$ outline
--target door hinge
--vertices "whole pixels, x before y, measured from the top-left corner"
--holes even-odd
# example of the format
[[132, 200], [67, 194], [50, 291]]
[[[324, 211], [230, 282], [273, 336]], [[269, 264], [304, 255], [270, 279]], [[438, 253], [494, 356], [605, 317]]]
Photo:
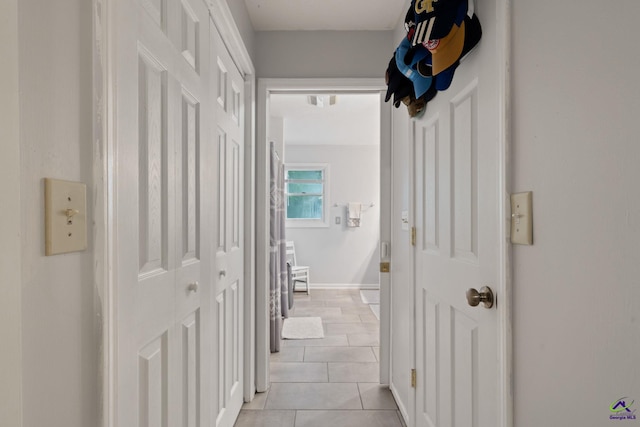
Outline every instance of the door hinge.
[[411, 369], [411, 386], [412, 388], [416, 388], [417, 377], [416, 373], [416, 369]]
[[412, 246], [416, 246], [416, 238], [417, 234], [416, 227], [411, 227], [411, 244]]
[[380, 272], [382, 273], [386, 273], [390, 272], [390, 262], [380, 262]]

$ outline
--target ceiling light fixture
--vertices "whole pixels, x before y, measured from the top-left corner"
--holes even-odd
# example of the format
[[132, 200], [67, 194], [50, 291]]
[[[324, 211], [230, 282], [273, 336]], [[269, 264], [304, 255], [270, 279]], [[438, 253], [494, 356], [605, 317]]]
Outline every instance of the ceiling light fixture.
[[310, 95], [307, 100], [309, 104], [322, 108], [322, 107], [335, 105], [337, 101], [337, 95]]

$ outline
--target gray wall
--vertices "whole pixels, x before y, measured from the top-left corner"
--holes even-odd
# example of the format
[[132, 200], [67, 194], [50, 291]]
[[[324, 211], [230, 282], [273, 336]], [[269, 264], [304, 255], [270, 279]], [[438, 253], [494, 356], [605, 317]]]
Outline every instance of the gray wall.
[[274, 147], [280, 159], [284, 161], [285, 157], [284, 130], [284, 122], [283, 118], [279, 117], [270, 117], [269, 122], [269, 129], [268, 142], [275, 142]]
[[234, 19], [246, 48], [252, 59], [254, 58], [256, 41], [255, 38], [256, 33], [253, 28], [244, 0], [226, 0], [226, 1]]
[[[92, 200], [92, 2], [84, 0], [62, 0], [51, 2], [36, 0], [19, 0], [20, 139], [21, 143], [22, 295], [23, 383], [23, 414], [25, 427], [85, 427], [98, 425], [99, 385], [98, 349], [100, 340], [95, 326], [97, 317], [94, 301], [92, 241], [89, 237], [89, 251], [48, 257], [44, 256], [43, 178], [50, 177], [87, 183], [87, 200]], [[88, 217], [92, 218], [90, 202]]]
[[354, 77], [383, 78], [389, 60], [394, 50], [393, 31], [310, 31], [306, 32], [296, 31], [277, 31], [275, 32], [256, 32], [255, 64], [258, 78], [311, 78], [315, 77], [330, 78]]
[[[286, 156], [285, 163], [326, 163], [330, 165], [329, 185], [330, 221], [329, 228], [286, 228], [287, 239], [295, 241], [298, 264], [310, 266], [311, 284], [340, 284], [357, 285], [364, 284], [379, 285], [378, 266], [379, 259], [378, 248], [380, 219], [379, 210], [379, 183], [380, 165], [379, 146], [355, 146], [339, 145], [308, 146], [286, 145]], [[374, 207], [369, 208], [364, 205], [360, 227], [352, 228], [346, 227], [346, 208], [344, 204], [349, 202], [375, 203]], [[335, 224], [335, 216], [341, 217], [341, 224]], [[343, 206], [334, 207], [335, 202]]]
[[601, 2], [595, 0], [541, 1], [533, 2], [513, 1], [513, 191], [534, 191], [534, 246], [515, 246], [513, 251], [514, 289], [515, 409], [516, 427], [569, 426], [599, 427], [609, 423], [609, 404], [625, 395], [640, 402], [640, 308], [640, 261], [640, 202], [637, 185], [640, 180], [640, 119], [640, 86], [637, 75], [640, 63], [634, 31], [640, 11], [640, 3], [634, 0], [619, 0], [613, 8], [603, 8]]
[[14, 209], [4, 209], [0, 216], [0, 272], [0, 342], [3, 346], [0, 355], [0, 426], [20, 426], [22, 422], [22, 359], [21, 328], [16, 326], [21, 324], [21, 235], [20, 152], [19, 129], [19, 91], [18, 0], [7, 0], [0, 3], [0, 56], [4, 62], [0, 75], [0, 172], [0, 199], [5, 207], [14, 207]]

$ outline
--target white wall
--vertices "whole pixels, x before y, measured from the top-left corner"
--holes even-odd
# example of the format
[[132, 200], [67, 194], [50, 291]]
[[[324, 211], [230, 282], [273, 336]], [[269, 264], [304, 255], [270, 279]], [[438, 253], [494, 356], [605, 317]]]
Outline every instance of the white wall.
[[310, 31], [306, 32], [296, 31], [256, 32], [255, 62], [258, 78], [313, 78], [372, 77], [383, 78], [389, 60], [395, 49], [393, 45], [393, 31]]
[[600, 427], [609, 424], [609, 404], [625, 395], [636, 402], [634, 409], [640, 408], [640, 262], [640, 199], [638, 195], [640, 151], [640, 85], [637, 79], [640, 61], [635, 33], [640, 6], [636, 0], [619, 0], [611, 8], [596, 0], [513, 2], [513, 190], [518, 191], [532, 190], [534, 207], [534, 246], [514, 246], [515, 425], [519, 427], [564, 426]]
[[22, 426], [22, 358], [21, 329], [21, 261], [20, 158], [19, 123], [19, 84], [18, 7], [18, 0], [0, 2], [0, 55], [4, 62], [0, 75], [0, 144], [0, 200], [4, 201], [0, 224], [0, 316], [0, 418], [0, 425], [18, 427]]
[[350, 145], [379, 145], [381, 140], [380, 133], [380, 93], [338, 93], [336, 97], [336, 101], [334, 105], [319, 108], [308, 103], [308, 94], [278, 94], [270, 96], [270, 112], [285, 118], [287, 143], [298, 145], [334, 145], [338, 140]]
[[[326, 163], [330, 165], [329, 185], [330, 221], [330, 228], [286, 228], [287, 239], [295, 241], [298, 264], [310, 266], [311, 284], [378, 284], [378, 274], [379, 206], [379, 146], [352, 146], [344, 145], [300, 146], [286, 144], [286, 163]], [[362, 213], [361, 227], [353, 228], [346, 227], [346, 206], [332, 207], [336, 203], [343, 205], [349, 202], [375, 203], [375, 206]], [[341, 216], [341, 224], [335, 224], [335, 216]]]
[[270, 117], [269, 122], [269, 130], [268, 141], [271, 142], [273, 141], [276, 152], [280, 158], [284, 161], [285, 155], [284, 132], [284, 119], [281, 117]]
[[[60, 0], [53, 2], [34, 0], [19, 0], [19, 37], [21, 176], [22, 262], [23, 414], [25, 427], [85, 427], [98, 425], [98, 386], [99, 370], [98, 359], [99, 335], [96, 328], [97, 315], [94, 304], [92, 242], [89, 238], [89, 251], [49, 257], [44, 257], [43, 178], [51, 177], [88, 183], [88, 200], [92, 200], [92, 2], [84, 0]], [[90, 203], [88, 217], [92, 216]]]
[[[391, 266], [392, 264], [391, 303], [392, 320], [391, 329], [391, 386], [399, 406], [404, 415], [408, 419], [410, 392], [410, 368], [413, 363], [413, 356], [411, 351], [414, 341], [411, 334], [412, 310], [406, 309], [413, 306], [413, 292], [410, 271], [411, 248], [410, 243], [410, 232], [402, 229], [402, 211], [410, 211], [409, 186], [410, 188], [409, 163], [410, 119], [406, 108], [403, 104], [397, 109], [392, 107], [393, 115], [393, 125], [392, 166], [393, 170], [392, 237]], [[404, 26], [397, 32], [396, 39], [398, 44], [405, 33]]]

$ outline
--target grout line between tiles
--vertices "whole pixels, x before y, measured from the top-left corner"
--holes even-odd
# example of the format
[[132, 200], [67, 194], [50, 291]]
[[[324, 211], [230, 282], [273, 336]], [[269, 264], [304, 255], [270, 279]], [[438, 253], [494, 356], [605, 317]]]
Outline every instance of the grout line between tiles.
[[[373, 322], [365, 322], [365, 320], [370, 319], [369, 312], [364, 313], [359, 309], [360, 302], [353, 298], [351, 304], [348, 304], [341, 296], [350, 294], [337, 291], [331, 294], [327, 294], [328, 300], [324, 300], [322, 295], [306, 301], [314, 301], [309, 305], [309, 309], [315, 307], [338, 308], [341, 316], [345, 315], [345, 309], [352, 319], [357, 318], [359, 322], [347, 322], [339, 323], [343, 329], [347, 327], [353, 327], [362, 331], [356, 333], [369, 334], [375, 334], [379, 331], [370, 331], [365, 326], [369, 325]], [[353, 346], [349, 337], [349, 333], [346, 331], [340, 334], [330, 335], [333, 337], [344, 336], [344, 341], [338, 340], [343, 344], [345, 340], [347, 345], [332, 345], [323, 347], [333, 347], [347, 349], [357, 347], [368, 347], [373, 355], [374, 362], [358, 362], [338, 361], [334, 363], [379, 363], [379, 359], [376, 355], [374, 346]], [[361, 405], [359, 409], [343, 409], [335, 408], [321, 410], [325, 411], [345, 411], [356, 412], [365, 411], [362, 393], [360, 385], [357, 381], [350, 381], [349, 383], [355, 384], [357, 390]], [[307, 352], [314, 349], [309, 350], [308, 345], [302, 345], [302, 358], [301, 362], [305, 364], [312, 363], [318, 363], [307, 360]], [[326, 383], [321, 384], [331, 384], [330, 366], [331, 361], [322, 361], [326, 367]], [[325, 336], [329, 336], [327, 332], [329, 328], [340, 330], [340, 328], [327, 324], [323, 319], [323, 328], [325, 332]], [[294, 409], [293, 427], [297, 427], [297, 417], [299, 412], [307, 409]], [[265, 410], [272, 397], [268, 390], [265, 400], [263, 410]], [[396, 415], [402, 424], [401, 415], [396, 410]], [[292, 360], [289, 362], [296, 362], [299, 360]], [[302, 384], [304, 383], [290, 383], [293, 384]], [[305, 384], [312, 384], [307, 381]], [[357, 317], [352, 316], [354, 313]]]

